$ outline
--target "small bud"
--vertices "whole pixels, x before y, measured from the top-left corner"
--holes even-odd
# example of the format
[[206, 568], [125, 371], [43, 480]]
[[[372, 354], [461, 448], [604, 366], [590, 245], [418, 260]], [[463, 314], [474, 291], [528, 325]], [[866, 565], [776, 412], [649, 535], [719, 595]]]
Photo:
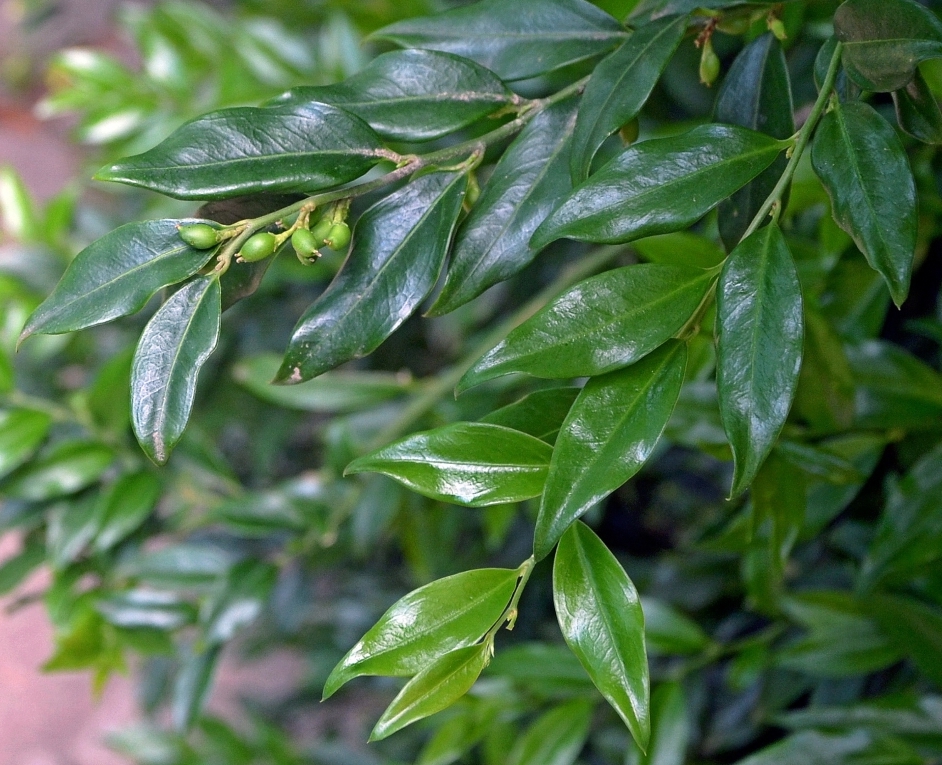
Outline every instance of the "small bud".
[[299, 228], [292, 233], [291, 240], [292, 244], [299, 258], [306, 259], [316, 257], [320, 243], [315, 237], [310, 230], [303, 228]]
[[468, 179], [468, 183], [466, 193], [464, 199], [464, 205], [468, 210], [480, 199], [481, 189], [474, 172], [470, 172]]
[[262, 260], [272, 255], [276, 249], [277, 243], [275, 235], [267, 232], [262, 232], [254, 235], [247, 240], [240, 251], [239, 256], [242, 261], [249, 262], [254, 262]]
[[317, 247], [323, 245], [333, 225], [327, 216], [318, 222], [311, 230], [313, 236]]
[[700, 82], [708, 87], [712, 85], [717, 78], [720, 72], [720, 61], [713, 48], [711, 38], [707, 38], [704, 42], [701, 49], [701, 55], [699, 67], [699, 74]]
[[351, 232], [349, 226], [345, 223], [338, 223], [333, 225], [324, 241], [325, 245], [331, 249], [337, 251], [345, 249], [349, 245], [351, 238]]
[[183, 241], [197, 249], [208, 249], [213, 247], [219, 242], [217, 230], [208, 224], [201, 223], [178, 226], [179, 235]]
[[770, 32], [780, 41], [787, 39], [787, 33], [784, 24], [780, 18], [776, 17], [771, 17], [767, 19], [767, 25]]
[[637, 118], [635, 118], [621, 126], [618, 132], [620, 138], [625, 146], [629, 146], [636, 141], [639, 135], [639, 122]]

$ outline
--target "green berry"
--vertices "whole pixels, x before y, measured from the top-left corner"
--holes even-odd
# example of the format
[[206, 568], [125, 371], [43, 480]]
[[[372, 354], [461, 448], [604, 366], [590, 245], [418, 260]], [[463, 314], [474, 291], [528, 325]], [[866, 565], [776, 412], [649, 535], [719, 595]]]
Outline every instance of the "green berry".
[[316, 242], [317, 247], [323, 245], [333, 225], [332, 221], [325, 217], [318, 222], [311, 230], [311, 232]]
[[276, 249], [277, 243], [275, 235], [265, 232], [255, 234], [247, 240], [240, 251], [239, 256], [244, 262], [254, 262], [262, 260], [272, 255]]
[[716, 79], [720, 72], [720, 61], [713, 48], [711, 39], [707, 38], [704, 42], [701, 51], [701, 56], [699, 68], [699, 74], [700, 82], [709, 87]]
[[304, 258], [308, 258], [316, 256], [320, 242], [311, 231], [305, 228], [298, 228], [293, 233], [291, 237], [291, 241], [294, 248], [299, 257]]
[[345, 223], [338, 223], [331, 226], [329, 232], [324, 241], [325, 245], [331, 249], [337, 251], [345, 249], [351, 241], [351, 232], [349, 226]]
[[214, 247], [218, 242], [218, 233], [216, 229], [207, 224], [201, 223], [178, 226], [179, 236], [188, 244], [197, 249], [208, 249]]

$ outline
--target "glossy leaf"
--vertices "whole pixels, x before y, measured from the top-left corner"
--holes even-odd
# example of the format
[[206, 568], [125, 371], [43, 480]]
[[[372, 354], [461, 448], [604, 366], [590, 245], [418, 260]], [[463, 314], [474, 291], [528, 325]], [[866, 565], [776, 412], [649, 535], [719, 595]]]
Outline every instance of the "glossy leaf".
[[635, 475], [651, 455], [671, 414], [683, 383], [687, 359], [687, 345], [678, 341], [669, 341], [663, 346], [628, 368], [590, 379], [564, 421], [554, 449], [534, 533], [534, 555], [538, 561], [547, 555], [571, 523]]
[[146, 552], [140, 551], [122, 561], [118, 571], [121, 575], [137, 578], [156, 586], [179, 587], [205, 586], [215, 583], [231, 568], [233, 561], [231, 553], [215, 545], [188, 542], [175, 544]]
[[138, 629], [175, 630], [194, 622], [196, 617], [196, 609], [174, 593], [141, 588], [121, 592], [99, 600], [95, 604], [96, 610], [110, 623], [116, 626], [129, 629]]
[[466, 58], [431, 50], [405, 50], [386, 53], [376, 58], [364, 69], [336, 85], [297, 87], [275, 101], [276, 105], [318, 102], [340, 107], [364, 120], [381, 136], [394, 140], [420, 142], [435, 139], [456, 131], [479, 119], [515, 103], [516, 97], [493, 72]]
[[96, 442], [81, 440], [70, 440], [61, 442], [8, 477], [0, 490], [6, 498], [43, 501], [75, 493], [95, 483], [104, 473], [114, 460], [115, 454], [111, 448]]
[[771, 164], [785, 147], [784, 143], [757, 132], [732, 125], [702, 125], [678, 136], [647, 140], [626, 149], [580, 185], [538, 229], [531, 240], [531, 245], [539, 249], [560, 238], [601, 243], [620, 243], [647, 236], [680, 230], [694, 223], [720, 202], [745, 185]]
[[[728, 123], [758, 131], [778, 139], [788, 139], [795, 131], [789, 74], [781, 44], [771, 33], [766, 33], [748, 44], [737, 56], [724, 79], [718, 94], [714, 117], [717, 122]], [[736, 246], [752, 220], [782, 175], [787, 161], [784, 155], [779, 155], [772, 164], [748, 184], [721, 203], [718, 209], [720, 233], [728, 252]]]
[[850, 77], [864, 90], [885, 92], [897, 90], [906, 86], [912, 78], [916, 67], [921, 61], [942, 56], [942, 23], [934, 13], [912, 0], [848, 0], [839, 7], [834, 16], [835, 35], [844, 45], [842, 52], [843, 64]]
[[734, 455], [734, 476], [730, 494], [735, 497], [748, 486], [777, 439], [787, 417], [797, 385], [802, 356], [803, 326], [801, 287], [788, 247], [778, 227], [773, 224], [754, 232], [732, 252], [723, 269], [717, 290], [717, 319], [716, 330], [718, 353], [717, 380], [722, 421]]
[[516, 586], [518, 571], [509, 569], [478, 569], [443, 578], [417, 589], [394, 604], [334, 668], [325, 684], [323, 695], [326, 699], [350, 679], [365, 675], [404, 676], [416, 673], [451, 651], [473, 645], [496, 623], [503, 613]]
[[424, 496], [471, 507], [480, 507], [524, 500], [537, 496], [542, 492], [552, 451], [548, 444], [530, 435], [497, 425], [482, 423], [456, 423], [433, 430], [414, 434], [351, 462], [344, 473], [378, 472], [391, 477]]
[[458, 230], [444, 286], [428, 314], [434, 316], [445, 314], [476, 297], [489, 287], [516, 274], [534, 259], [539, 251], [529, 245], [530, 237], [547, 216], [572, 189], [568, 169], [570, 141], [575, 123], [575, 102], [571, 99], [550, 107], [532, 120], [503, 154], [468, 217]]
[[470, 690], [489, 660], [489, 646], [485, 643], [456, 649], [440, 657], [410, 680], [385, 711], [371, 733], [370, 741], [377, 741], [385, 738], [410, 724], [448, 707]]
[[493, 411], [481, 419], [481, 422], [499, 425], [526, 433], [548, 443], [552, 444], [556, 441], [557, 433], [581, 390], [573, 387], [560, 387], [536, 391], [513, 403]]
[[554, 300], [517, 328], [478, 361], [461, 379], [457, 387], [459, 392], [490, 379], [514, 372], [521, 372], [544, 378], [565, 378], [600, 374], [630, 365], [665, 342], [681, 329], [700, 305], [715, 276], [710, 272], [687, 267], [644, 264], [615, 269], [583, 281]]
[[474, 60], [496, 73], [502, 80], [522, 80], [552, 71], [567, 65], [602, 55], [622, 42], [628, 33], [615, 19], [584, 0], [531, 0], [522, 4], [509, 4], [501, 0], [482, 0], [476, 3], [432, 16], [398, 22], [374, 33], [372, 37], [393, 42], [403, 47], [430, 49], [448, 52]]
[[699, 268], [712, 268], [721, 264], [725, 259], [725, 254], [721, 247], [702, 234], [683, 231], [652, 236], [634, 241], [631, 245], [645, 261], [663, 265], [689, 266]]
[[20, 337], [20, 342], [33, 333], [61, 333], [75, 331], [139, 311], [160, 288], [183, 281], [201, 269], [214, 254], [214, 250], [197, 250], [180, 239], [178, 226], [211, 221], [187, 220], [159, 220], [125, 224], [90, 245], [77, 255], [52, 293], [31, 315]]
[[899, 126], [906, 133], [922, 142], [937, 145], [942, 144], [942, 111], [933, 93], [920, 72], [916, 70], [914, 77], [905, 87], [893, 92], [892, 94]]
[[574, 701], [553, 708], [536, 719], [519, 738], [508, 756], [507, 765], [574, 765], [587, 739], [593, 711], [593, 705], [584, 701]]
[[554, 602], [563, 636], [602, 694], [623, 720], [640, 748], [646, 749], [650, 733], [649, 686], [648, 666], [644, 643], [644, 618], [637, 591], [617, 560], [600, 539], [584, 524], [576, 521], [563, 536], [556, 553], [553, 575]]
[[28, 460], [36, 451], [46, 438], [52, 423], [52, 417], [44, 412], [28, 409], [10, 409], [0, 411], [0, 478], [5, 476]]
[[184, 124], [157, 146], [144, 153], [121, 160], [103, 169], [95, 176], [97, 180], [117, 182], [145, 188], [179, 199], [212, 199], [265, 191], [314, 191], [354, 180], [379, 162], [386, 153], [376, 133], [359, 118], [336, 107], [317, 103], [266, 107], [238, 107], [209, 113]]
[[270, 382], [281, 366], [281, 357], [266, 354], [245, 359], [234, 368], [232, 377], [260, 399], [278, 406], [296, 410], [329, 413], [341, 413], [357, 411], [376, 406], [391, 399], [401, 396], [410, 389], [410, 382], [401, 375], [377, 372], [327, 372], [316, 379], [291, 386], [274, 386]]
[[872, 267], [884, 277], [896, 305], [902, 304], [908, 291], [917, 235], [917, 205], [915, 184], [903, 146], [893, 129], [868, 105], [856, 102], [837, 106], [825, 115], [816, 131], [812, 146], [812, 163], [831, 200], [834, 219], [853, 239]]
[[689, 13], [698, 9], [725, 9], [745, 5], [774, 5], [773, 0], [640, 0], [632, 12], [632, 22], [636, 19], [653, 19], [660, 18], [666, 15], [680, 13]]
[[580, 183], [588, 177], [593, 158], [605, 139], [635, 117], [644, 105], [686, 31], [687, 14], [675, 16], [667, 16], [638, 27], [628, 39], [596, 67], [584, 91], [574, 132], [570, 166], [573, 182]]
[[460, 209], [467, 182], [465, 174], [438, 172], [421, 176], [371, 207], [360, 217], [353, 232], [352, 249], [340, 271], [327, 289], [301, 318], [295, 328], [283, 362], [275, 381], [290, 384], [310, 379], [349, 360], [361, 357], [374, 350], [411, 315], [434, 287], [443, 264]]
[[193, 280], [177, 292], [155, 313], [142, 334], [133, 360], [131, 377], [132, 399], [132, 422], [135, 434], [142, 448], [155, 463], [164, 464], [184, 431], [193, 403], [199, 370], [215, 347], [219, 332], [221, 305], [219, 280], [214, 276], [204, 276]]
[[154, 509], [161, 492], [161, 482], [151, 473], [141, 471], [124, 475], [114, 483], [103, 497], [99, 510], [98, 527], [94, 544], [96, 550], [101, 551], [110, 549], [134, 532], [144, 523]]

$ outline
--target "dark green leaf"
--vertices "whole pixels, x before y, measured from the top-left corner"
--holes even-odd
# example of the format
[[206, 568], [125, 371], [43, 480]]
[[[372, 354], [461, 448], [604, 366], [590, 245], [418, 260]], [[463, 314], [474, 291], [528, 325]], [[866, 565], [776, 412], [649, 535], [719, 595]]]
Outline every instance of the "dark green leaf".
[[628, 368], [590, 379], [567, 416], [554, 448], [534, 534], [534, 555], [538, 561], [546, 556], [573, 521], [578, 518], [637, 473], [652, 453], [671, 414], [683, 383], [687, 359], [687, 345], [678, 341], [668, 341], [665, 345]]
[[496, 623], [503, 613], [516, 586], [518, 571], [509, 569], [478, 569], [443, 578], [417, 589], [394, 604], [335, 667], [325, 684], [323, 696], [327, 698], [349, 680], [364, 675], [403, 676], [416, 673], [450, 652], [473, 645]]
[[485, 736], [493, 720], [493, 715], [487, 715], [485, 720], [479, 720], [476, 707], [468, 706], [439, 727], [421, 750], [416, 765], [449, 765], [460, 760], [464, 756]]
[[835, 35], [843, 44], [843, 64], [850, 77], [864, 90], [885, 92], [897, 90], [906, 86], [912, 78], [917, 65], [923, 60], [942, 56], [942, 23], [930, 10], [911, 0], [848, 0], [839, 7], [834, 16]]
[[457, 423], [409, 436], [352, 462], [344, 473], [378, 472], [391, 477], [424, 496], [471, 507], [478, 507], [520, 501], [537, 496], [542, 492], [552, 451], [548, 444], [530, 435], [497, 425], [482, 423]]
[[644, 615], [634, 586], [616, 559], [600, 539], [584, 524], [576, 521], [562, 537], [557, 550], [553, 575], [554, 602], [562, 633], [599, 690], [623, 720], [640, 748], [646, 749], [650, 733], [649, 690], [648, 664], [644, 644]]
[[401, 46], [445, 51], [474, 60], [496, 73], [502, 80], [522, 80], [546, 73], [567, 65], [605, 54], [624, 40], [628, 33], [615, 19], [584, 0], [530, 0], [522, 4], [509, 4], [501, 0], [483, 0], [469, 6], [455, 9], [433, 16], [399, 22], [373, 33], [375, 38], [389, 40]]
[[862, 731], [856, 731], [843, 735], [825, 735], [813, 730], [796, 734], [763, 749], [754, 755], [738, 761], [736, 765], [917, 765], [921, 759], [910, 756], [900, 756], [894, 745], [876, 741], [873, 737]]
[[353, 232], [353, 247], [341, 270], [327, 289], [300, 319], [294, 331], [276, 382], [295, 383], [310, 379], [342, 363], [370, 353], [410, 316], [435, 285], [449, 246], [466, 188], [467, 178], [463, 173], [436, 172], [421, 176], [371, 207], [359, 219]]
[[520, 737], [508, 755], [507, 765], [573, 765], [582, 750], [588, 735], [593, 709], [593, 704], [578, 700], [554, 708], [537, 718]]
[[188, 220], [161, 220], [125, 224], [93, 243], [78, 254], [52, 293], [32, 314], [22, 332], [20, 342], [33, 333], [60, 333], [74, 331], [137, 312], [162, 287], [180, 282], [196, 273], [210, 260], [215, 251], [194, 249], [179, 237], [178, 226], [209, 221]]
[[908, 655], [924, 675], [942, 688], [942, 612], [919, 601], [904, 596], [875, 594], [867, 597], [864, 602], [866, 612], [876, 620], [880, 627], [900, 649]]
[[615, 269], [583, 281], [554, 300], [517, 328], [478, 361], [462, 378], [456, 388], [459, 392], [490, 379], [514, 372], [521, 372], [544, 378], [565, 378], [600, 374], [630, 365], [665, 342], [681, 329], [700, 305], [714, 278], [713, 272], [688, 267], [643, 264]]
[[115, 594], [97, 601], [95, 607], [105, 620], [118, 627], [133, 629], [152, 629], [166, 631], [175, 630], [194, 622], [196, 617], [196, 609], [177, 595], [173, 593], [147, 589], [134, 589]]
[[141, 471], [124, 475], [109, 488], [102, 498], [99, 510], [98, 527], [94, 544], [96, 550], [101, 551], [110, 549], [138, 529], [153, 511], [161, 492], [161, 482], [151, 473]]
[[85, 496], [79, 501], [58, 504], [49, 512], [47, 524], [47, 550], [51, 565], [55, 568], [61, 569], [76, 561], [94, 537], [98, 527], [97, 506], [94, 496]]
[[717, 381], [722, 419], [733, 452], [735, 467], [730, 496], [736, 496], [748, 486], [776, 441], [787, 417], [797, 385], [802, 353], [803, 325], [801, 287], [789, 250], [778, 227], [774, 223], [753, 233], [730, 254], [721, 275], [717, 292], [717, 320], [716, 331], [718, 351]]
[[853, 239], [872, 267], [884, 277], [897, 306], [902, 303], [908, 291], [917, 235], [917, 208], [915, 184], [903, 146], [893, 129], [869, 105], [856, 102], [835, 106], [821, 121], [812, 144], [812, 163], [831, 199], [834, 219]]
[[399, 375], [377, 372], [326, 372], [317, 379], [291, 386], [278, 386], [270, 384], [281, 365], [281, 358], [272, 354], [254, 356], [242, 361], [233, 369], [233, 377], [260, 399], [282, 407], [304, 411], [331, 413], [343, 413], [370, 408], [408, 392], [410, 388], [410, 381]]
[[649, 652], [653, 654], [684, 655], [699, 653], [710, 645], [710, 639], [696, 622], [662, 600], [656, 598], [642, 597], [642, 604], [645, 620], [645, 636]]
[[206, 603], [200, 620], [204, 630], [204, 639], [209, 645], [223, 644], [233, 639], [237, 632], [256, 620], [261, 613], [269, 597], [277, 579], [278, 569], [272, 564], [256, 560], [248, 560], [239, 564], [229, 571], [226, 580], [222, 583], [218, 592]]
[[115, 455], [112, 449], [102, 444], [88, 441], [70, 440], [59, 444], [9, 477], [0, 490], [5, 497], [35, 501], [42, 501], [74, 493], [89, 486], [99, 479], [112, 463]]
[[52, 423], [52, 417], [44, 412], [27, 409], [12, 409], [0, 411], [0, 479], [28, 460], [36, 451], [45, 439]]
[[698, 9], [720, 9], [731, 8], [744, 5], [751, 5], [766, 6], [775, 4], [776, 0], [641, 0], [634, 9], [631, 15], [633, 19], [656, 19], [668, 14], [689, 13]]
[[203, 586], [215, 582], [229, 570], [232, 564], [232, 557], [230, 553], [218, 547], [207, 544], [187, 543], [180, 543], [153, 551], [141, 552], [123, 561], [119, 569], [119, 574], [137, 578], [156, 585], [177, 586]]
[[580, 390], [571, 386], [537, 391], [526, 396], [518, 401], [494, 411], [482, 418], [481, 422], [499, 425], [529, 434], [552, 445], [556, 440], [557, 434]]
[[385, 711], [371, 733], [370, 741], [377, 741], [385, 738], [410, 724], [448, 707], [469, 691], [488, 662], [490, 647], [486, 642], [454, 650], [440, 657], [410, 680]]
[[399, 141], [427, 141], [452, 133], [483, 117], [515, 103], [517, 99], [493, 72], [466, 58], [429, 50], [406, 50], [387, 53], [376, 58], [364, 69], [339, 84], [315, 87], [305, 86], [295, 88], [276, 100], [277, 105], [319, 102], [341, 107], [363, 119], [381, 136]]
[[182, 666], [174, 684], [171, 709], [173, 724], [179, 732], [187, 732], [198, 717], [206, 701], [220, 655], [220, 647], [212, 646], [201, 650], [194, 645], [189, 647], [184, 656]]
[[795, 400], [796, 411], [817, 431], [825, 432], [846, 430], [852, 424], [854, 417], [854, 383], [852, 371], [841, 340], [829, 323], [809, 304], [805, 304], [805, 339], [802, 365]]
[[719, 246], [705, 236], [685, 231], [658, 235], [637, 240], [632, 243], [632, 247], [648, 262], [665, 265], [686, 266], [700, 268], [712, 268], [721, 264], [725, 259], [725, 254]]
[[[689, 723], [686, 697], [683, 685], [679, 682], [666, 682], [657, 686], [652, 694], [651, 705], [652, 728], [650, 744], [642, 765], [684, 765], [691, 732]], [[648, 612], [645, 604], [645, 613], [647, 618]]]
[[30, 542], [20, 552], [4, 560], [0, 567], [0, 597], [8, 594], [21, 584], [32, 572], [46, 561], [46, 550], [42, 543]]
[[184, 431], [192, 407], [199, 370], [217, 344], [221, 308], [219, 279], [212, 275], [196, 278], [178, 291], [155, 313], [142, 334], [135, 353], [131, 377], [132, 399], [132, 422], [137, 439], [150, 458], [158, 464], [164, 464]]
[[540, 642], [528, 642], [509, 647], [498, 652], [488, 668], [488, 675], [509, 679], [527, 693], [533, 693], [547, 698], [593, 697], [596, 691], [586, 672], [572, 651], [563, 645]]
[[314, 191], [354, 180], [379, 162], [387, 153], [375, 132], [359, 118], [336, 107], [317, 103], [266, 107], [238, 107], [209, 113], [184, 124], [160, 144], [146, 152], [117, 162], [103, 169], [95, 176], [97, 180], [118, 182], [150, 189], [179, 199], [210, 199], [264, 191]]
[[[717, 122], [728, 123], [758, 131], [779, 139], [788, 139], [795, 131], [790, 81], [784, 54], [780, 42], [770, 33], [766, 33], [748, 44], [737, 56], [724, 79], [718, 94], [714, 116]], [[779, 155], [772, 164], [748, 184], [720, 204], [718, 211], [720, 234], [728, 251], [733, 250], [784, 171], [787, 161], [784, 155]]]
[[942, 112], [936, 99], [921, 73], [917, 69], [914, 78], [904, 87], [892, 93], [899, 127], [905, 132], [920, 141], [931, 144], [942, 144]]
[[531, 245], [539, 250], [560, 237], [599, 243], [620, 243], [647, 236], [680, 230], [692, 224], [720, 202], [754, 178], [774, 161], [787, 144], [754, 131], [727, 125], [703, 125], [681, 135], [644, 141], [627, 149], [610, 161], [584, 183], [577, 187], [565, 202], [539, 227], [531, 240]]
[[427, 314], [435, 316], [451, 311], [482, 293], [485, 289], [516, 274], [533, 260], [538, 251], [529, 245], [530, 236], [572, 188], [568, 170], [570, 139], [575, 123], [575, 102], [570, 99], [550, 107], [531, 121], [502, 156], [468, 217], [458, 230], [444, 287]]
[[596, 67], [584, 91], [575, 128], [570, 164], [573, 183], [580, 183], [588, 177], [593, 158], [605, 139], [635, 117], [641, 110], [684, 35], [687, 24], [687, 14], [664, 17], [639, 27], [623, 44]]

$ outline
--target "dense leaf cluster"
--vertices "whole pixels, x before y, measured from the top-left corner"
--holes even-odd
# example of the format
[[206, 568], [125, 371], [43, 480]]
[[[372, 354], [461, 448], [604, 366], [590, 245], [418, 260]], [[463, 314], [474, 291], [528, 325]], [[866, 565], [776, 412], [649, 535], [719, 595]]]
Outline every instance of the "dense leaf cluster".
[[[132, 349], [116, 355], [66, 407], [13, 387], [12, 362], [0, 354], [0, 486], [4, 527], [24, 529], [26, 548], [0, 569], [0, 585], [8, 590], [44, 560], [56, 571], [48, 598], [60, 641], [49, 668], [93, 667], [104, 680], [130, 648], [163, 658], [179, 737], [160, 738], [171, 763], [196, 761], [226, 736], [246, 764], [274, 742], [264, 723], [251, 741], [199, 715], [221, 648], [269, 611], [275, 632], [259, 642], [321, 640], [334, 670], [318, 675], [325, 699], [359, 676], [408, 678], [374, 724], [377, 741], [435, 714], [419, 763], [727, 762], [930, 763], [942, 756], [942, 377], [939, 373], [939, 171], [942, 20], [914, 0], [847, 0], [843, 3], [652, 0], [623, 3], [624, 23], [584, 0], [483, 1], [381, 27], [372, 39], [398, 45], [337, 84], [301, 84], [256, 106], [228, 106], [185, 121], [153, 148], [109, 162], [95, 177], [205, 204], [195, 212], [121, 225], [85, 247], [26, 319], [19, 338], [77, 332], [136, 314], [162, 293]], [[344, 582], [358, 570], [382, 582], [397, 565], [400, 550], [417, 585], [385, 611]], [[225, 462], [238, 450], [206, 442], [237, 433], [249, 444], [236, 472]], [[318, 586], [360, 602], [354, 626], [331, 603]], [[718, 49], [724, 71], [714, 98], [696, 78], [711, 80]], [[916, 268], [914, 323], [899, 327]], [[196, 405], [199, 375], [209, 373], [202, 417]], [[508, 645], [502, 628], [522, 630], [529, 639]], [[129, 429], [153, 464], [145, 463], [127, 441]], [[644, 549], [660, 533], [671, 551]], [[299, 428], [292, 410], [316, 414]]]

